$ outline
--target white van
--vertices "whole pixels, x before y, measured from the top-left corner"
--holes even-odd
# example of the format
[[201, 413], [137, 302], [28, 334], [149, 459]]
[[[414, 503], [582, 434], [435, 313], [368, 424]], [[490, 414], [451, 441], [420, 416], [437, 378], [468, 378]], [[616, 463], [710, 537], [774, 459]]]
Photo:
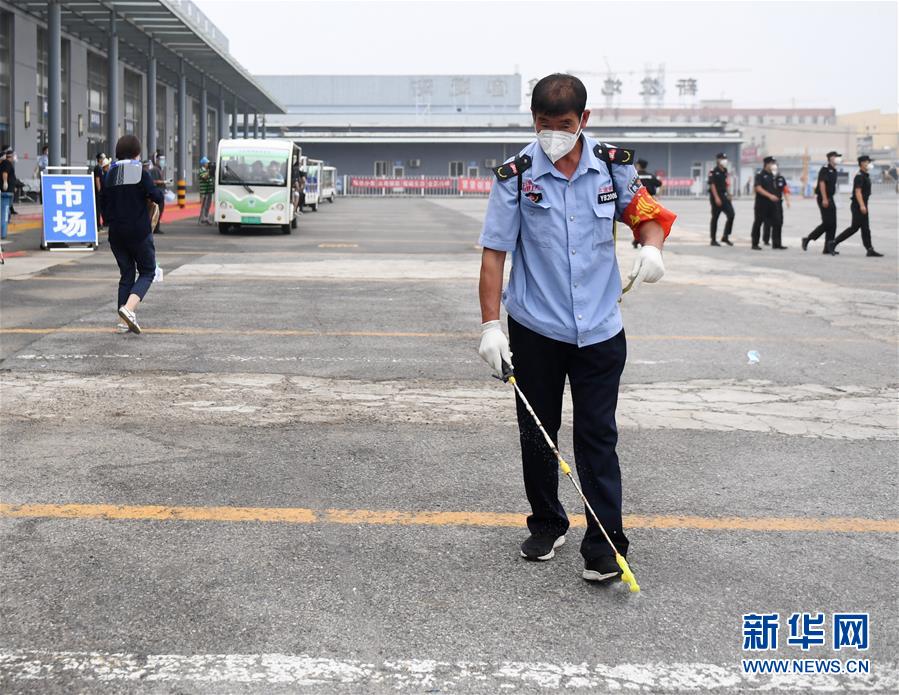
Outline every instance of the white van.
[[321, 182], [323, 165], [323, 161], [302, 156], [300, 164], [300, 169], [306, 173], [305, 196], [305, 200], [304, 205], [309, 206], [313, 211], [317, 211], [319, 203], [321, 199]]
[[296, 144], [288, 140], [272, 139], [222, 139], [218, 146], [215, 193], [215, 219], [222, 234], [237, 226], [279, 226], [286, 235], [297, 225], [297, 200], [293, 193], [293, 175], [298, 169], [300, 151]]
[[336, 189], [337, 171], [335, 167], [329, 166], [323, 166], [322, 171], [320, 190], [320, 200], [329, 200], [329, 203], [333, 203], [336, 196]]

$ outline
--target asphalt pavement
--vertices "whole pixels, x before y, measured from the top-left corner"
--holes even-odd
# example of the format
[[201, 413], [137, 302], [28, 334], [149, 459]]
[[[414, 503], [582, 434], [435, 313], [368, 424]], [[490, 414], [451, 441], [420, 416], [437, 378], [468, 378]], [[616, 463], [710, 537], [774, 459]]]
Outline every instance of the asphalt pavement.
[[[668, 199], [679, 217], [665, 250], [666, 277], [626, 295], [622, 303], [629, 353], [618, 408], [629, 560], [643, 591], [631, 596], [621, 584], [595, 586], [580, 579], [583, 513], [568, 485], [560, 488], [573, 522], [567, 543], [550, 563], [526, 563], [518, 555], [527, 507], [521, 480], [513, 395], [478, 358], [477, 283], [484, 198], [343, 199], [304, 215], [293, 234], [251, 229], [225, 235], [189, 220], [171, 222], [155, 241], [165, 275], [138, 310], [143, 336], [115, 334], [116, 265], [106, 243], [91, 253], [37, 251], [38, 230], [19, 230], [3, 248], [15, 254], [0, 268], [2, 453], [0, 472], [0, 691], [14, 693], [423, 693], [855, 691], [894, 692], [899, 688], [897, 393], [897, 199], [871, 199], [874, 244], [886, 257], [866, 258], [858, 236], [843, 244], [837, 257], [822, 254], [820, 241], [803, 253], [798, 240], [818, 223], [814, 201], [797, 200], [786, 214], [785, 251], [750, 251], [751, 202], [738, 200], [734, 248], [708, 246], [707, 201]], [[743, 659], [867, 661], [868, 673], [744, 673]], [[744, 651], [744, 614], [779, 614], [778, 650]], [[804, 650], [787, 642], [792, 613], [826, 614], [826, 643]], [[868, 646], [833, 649], [835, 613], [868, 613]], [[622, 227], [616, 247], [623, 275], [636, 256]], [[560, 446], [571, 453], [570, 401]]]

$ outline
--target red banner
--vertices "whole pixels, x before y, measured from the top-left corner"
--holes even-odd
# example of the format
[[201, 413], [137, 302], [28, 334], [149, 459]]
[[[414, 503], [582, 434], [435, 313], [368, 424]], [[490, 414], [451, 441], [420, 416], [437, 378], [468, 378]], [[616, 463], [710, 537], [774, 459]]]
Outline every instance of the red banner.
[[466, 192], [489, 193], [494, 179], [492, 178], [459, 178], [459, 191]]
[[[694, 183], [694, 179], [686, 177], [684, 178], [677, 178], [661, 179], [665, 188], [682, 188], [691, 187]], [[664, 192], [664, 187], [661, 191]]]
[[453, 185], [452, 179], [448, 178], [425, 178], [421, 179], [409, 178], [374, 178], [352, 177], [349, 182], [352, 187], [365, 188], [373, 188], [394, 189], [398, 188], [427, 189], [451, 189]]

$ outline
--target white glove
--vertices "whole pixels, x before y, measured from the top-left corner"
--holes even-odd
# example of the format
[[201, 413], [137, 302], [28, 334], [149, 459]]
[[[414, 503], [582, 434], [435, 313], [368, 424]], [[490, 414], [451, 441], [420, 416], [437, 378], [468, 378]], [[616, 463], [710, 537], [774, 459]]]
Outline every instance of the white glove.
[[643, 282], [652, 283], [657, 282], [664, 274], [665, 270], [661, 252], [657, 247], [649, 245], [642, 246], [638, 255], [628, 276], [629, 280], [628, 289], [636, 288]]
[[478, 352], [482, 359], [492, 367], [497, 375], [502, 375], [502, 364], [503, 360], [511, 366], [511, 359], [512, 355], [508, 339], [502, 330], [499, 319], [482, 323], [482, 332]]

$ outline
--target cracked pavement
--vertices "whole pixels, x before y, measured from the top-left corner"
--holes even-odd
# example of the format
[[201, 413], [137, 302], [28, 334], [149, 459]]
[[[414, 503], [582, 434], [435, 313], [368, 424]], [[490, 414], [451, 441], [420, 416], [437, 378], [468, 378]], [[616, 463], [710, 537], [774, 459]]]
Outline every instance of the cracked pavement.
[[[899, 684], [897, 457], [897, 213], [894, 199], [872, 201], [875, 243], [888, 257], [868, 260], [852, 241], [837, 258], [799, 250], [798, 238], [818, 223], [813, 202], [797, 200], [786, 216], [786, 253], [748, 250], [751, 203], [738, 199], [734, 248], [709, 248], [706, 201], [669, 200], [680, 216], [665, 251], [666, 277], [627, 295], [622, 303], [629, 353], [619, 400], [619, 444], [626, 514], [645, 522], [629, 531], [632, 565], [644, 591], [638, 596], [581, 581], [578, 526], [551, 562], [531, 564], [517, 557], [524, 530], [508, 523], [528, 510], [521, 483], [513, 397], [476, 356], [478, 240], [483, 199], [345, 199], [304, 216], [295, 234], [222, 234], [188, 223], [172, 224], [156, 242], [166, 274], [140, 309], [144, 336], [114, 334], [115, 263], [107, 248], [9, 280], [1, 272], [0, 433], [2, 440], [0, 547], [0, 690], [12, 693], [276, 693], [519, 692], [844, 691], [894, 692]], [[741, 673], [741, 617], [746, 612], [778, 612], [783, 636], [791, 612], [869, 612], [872, 644], [865, 654], [784, 646], [774, 655], [788, 659], [867, 657], [872, 673], [764, 676]], [[266, 509], [280, 521], [233, 520], [221, 509]], [[90, 505], [128, 506], [130, 518], [103, 518]], [[571, 453], [570, 400], [566, 397], [560, 448]], [[620, 234], [617, 251], [623, 274], [635, 253]], [[583, 512], [567, 485], [560, 494], [573, 520]], [[390, 521], [413, 514], [445, 521], [416, 525]], [[343, 523], [315, 510], [349, 510]], [[33, 515], [13, 516], [25, 504]]]

